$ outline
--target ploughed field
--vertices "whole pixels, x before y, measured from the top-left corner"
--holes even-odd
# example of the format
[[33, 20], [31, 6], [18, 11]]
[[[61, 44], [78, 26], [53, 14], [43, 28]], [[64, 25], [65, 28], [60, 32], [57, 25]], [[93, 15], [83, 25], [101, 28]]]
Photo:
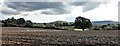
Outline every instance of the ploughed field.
[[79, 31], [73, 31], [59, 30], [49, 29], [35, 28], [31, 28], [15, 27], [2, 27], [2, 46], [119, 46], [117, 45], [118, 43], [118, 31], [116, 30], [111, 30], [101, 31], [103, 30], [99, 31], [95, 31], [91, 30], [87, 31], [81, 31], [83, 32]]

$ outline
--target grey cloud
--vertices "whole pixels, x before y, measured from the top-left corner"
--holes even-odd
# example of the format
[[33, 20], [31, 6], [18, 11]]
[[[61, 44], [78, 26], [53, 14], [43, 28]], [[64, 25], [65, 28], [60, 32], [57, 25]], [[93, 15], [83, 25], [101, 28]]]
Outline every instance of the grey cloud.
[[[71, 2], [70, 4], [76, 6], [82, 6], [83, 8], [83, 12], [86, 12], [95, 8], [99, 7], [99, 5], [103, 3], [103, 2]], [[105, 3], [106, 3], [108, 2], [104, 2]]]
[[102, 3], [100, 2], [88, 2], [90, 3], [86, 3], [83, 7], [83, 12], [85, 12], [93, 9], [99, 7], [99, 5]]
[[[27, 12], [37, 10], [41, 10], [52, 9], [49, 11], [43, 11], [40, 13], [45, 14], [52, 14], [50, 15], [56, 14], [54, 15], [59, 14], [65, 14], [70, 13], [70, 11], [65, 9], [65, 8], [69, 8], [65, 6], [67, 5], [62, 3], [64, 2], [5, 2], [5, 4], [9, 7], [14, 9], [20, 12], [25, 11]], [[93, 9], [97, 7], [102, 3], [98, 2], [91, 2], [87, 0], [86, 1], [88, 2], [69, 2], [67, 3], [71, 6], [83, 6], [83, 11], [85, 12]], [[76, 0], [76, 1], [77, 1], [78, 0]], [[6, 12], [5, 11], [5, 13], [6, 13]], [[8, 13], [9, 13], [9, 12], [8, 11]]]
[[4, 9], [0, 10], [0, 13], [5, 14], [11, 15], [14, 14], [19, 14], [19, 12], [11, 8], [2, 8]]
[[43, 9], [52, 8], [63, 8], [65, 6], [61, 3], [63, 2], [8, 2], [4, 4], [8, 4], [6, 5], [14, 9], [21, 11], [30, 11]]
[[106, 1], [111, 1], [109, 0], [3, 0], [6, 2], [91, 2], [89, 1], [93, 2], [97, 2]]
[[70, 5], [78, 6], [82, 6], [86, 4], [88, 2], [69, 2]]
[[47, 10], [40, 12], [43, 14], [48, 14], [52, 15], [65, 14], [69, 13], [71, 12], [65, 9], [54, 9], [56, 8]]
[[40, 13], [45, 14], [64, 14], [69, 12], [65, 9], [63, 8], [67, 7], [62, 3], [64, 2], [6, 2], [5, 4], [9, 7], [17, 10], [18, 11], [22, 12], [23, 11], [29, 11], [27, 12], [37, 10], [42, 10], [51, 9], [51, 11], [43, 11]]

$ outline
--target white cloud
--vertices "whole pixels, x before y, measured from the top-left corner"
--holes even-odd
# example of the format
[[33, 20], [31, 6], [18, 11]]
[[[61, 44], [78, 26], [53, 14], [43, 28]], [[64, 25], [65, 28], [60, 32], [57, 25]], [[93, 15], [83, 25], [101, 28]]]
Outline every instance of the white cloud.
[[21, 14], [17, 15], [7, 16], [8, 18], [14, 16], [16, 18], [25, 18], [26, 20], [30, 20], [34, 22], [51, 22], [59, 20], [70, 21], [70, 22], [74, 22], [75, 18], [75, 17], [80, 16], [82, 16], [91, 20], [92, 21], [97, 21], [106, 20], [110, 20], [117, 21], [118, 19], [118, 1], [113, 1], [115, 0], [111, 1], [110, 3], [106, 4], [101, 4], [100, 7], [98, 7], [92, 10], [86, 12], [82, 12], [83, 8], [82, 10], [82, 6], [72, 6], [72, 9], [70, 9], [71, 11], [71, 13], [67, 14], [53, 15], [49, 15], [41, 14], [41, 11], [43, 10], [39, 10], [28, 12], [21, 12]]
[[88, 18], [89, 18], [94, 21], [98, 20], [97, 21], [103, 20], [107, 20], [118, 21], [118, 3], [117, 5], [118, 1], [113, 1], [115, 0], [111, 1], [112, 2], [106, 5], [102, 4], [101, 6], [100, 4], [100, 7], [94, 9], [85, 13], [83, 14], [85, 15], [81, 15]]

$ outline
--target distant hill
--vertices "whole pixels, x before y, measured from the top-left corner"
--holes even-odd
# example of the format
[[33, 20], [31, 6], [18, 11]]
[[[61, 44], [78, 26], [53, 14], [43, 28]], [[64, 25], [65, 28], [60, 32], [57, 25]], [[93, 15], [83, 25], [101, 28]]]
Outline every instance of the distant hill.
[[[109, 24], [118, 24], [118, 22], [114, 21], [92, 21], [92, 24], [95, 25], [100, 24], [98, 25]], [[61, 23], [69, 23], [73, 24], [74, 22], [61, 21], [56, 21], [54, 22], [50, 22], [55, 24], [58, 23], [56, 24]]]
[[118, 24], [118, 22], [114, 21], [93, 21], [92, 24], [94, 25], [101, 24], [99, 25], [104, 24]]

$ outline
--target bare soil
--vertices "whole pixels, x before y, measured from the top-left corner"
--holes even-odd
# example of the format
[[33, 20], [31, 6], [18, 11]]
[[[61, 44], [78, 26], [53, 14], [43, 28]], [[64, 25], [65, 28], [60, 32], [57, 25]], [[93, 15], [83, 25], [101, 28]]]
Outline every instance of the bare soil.
[[2, 46], [118, 46], [118, 30], [111, 30], [101, 31], [103, 30], [99, 31], [90, 30], [88, 31], [81, 31], [83, 32], [79, 31], [74, 31], [58, 30], [48, 29], [36, 28], [32, 28], [16, 27], [2, 27]]

